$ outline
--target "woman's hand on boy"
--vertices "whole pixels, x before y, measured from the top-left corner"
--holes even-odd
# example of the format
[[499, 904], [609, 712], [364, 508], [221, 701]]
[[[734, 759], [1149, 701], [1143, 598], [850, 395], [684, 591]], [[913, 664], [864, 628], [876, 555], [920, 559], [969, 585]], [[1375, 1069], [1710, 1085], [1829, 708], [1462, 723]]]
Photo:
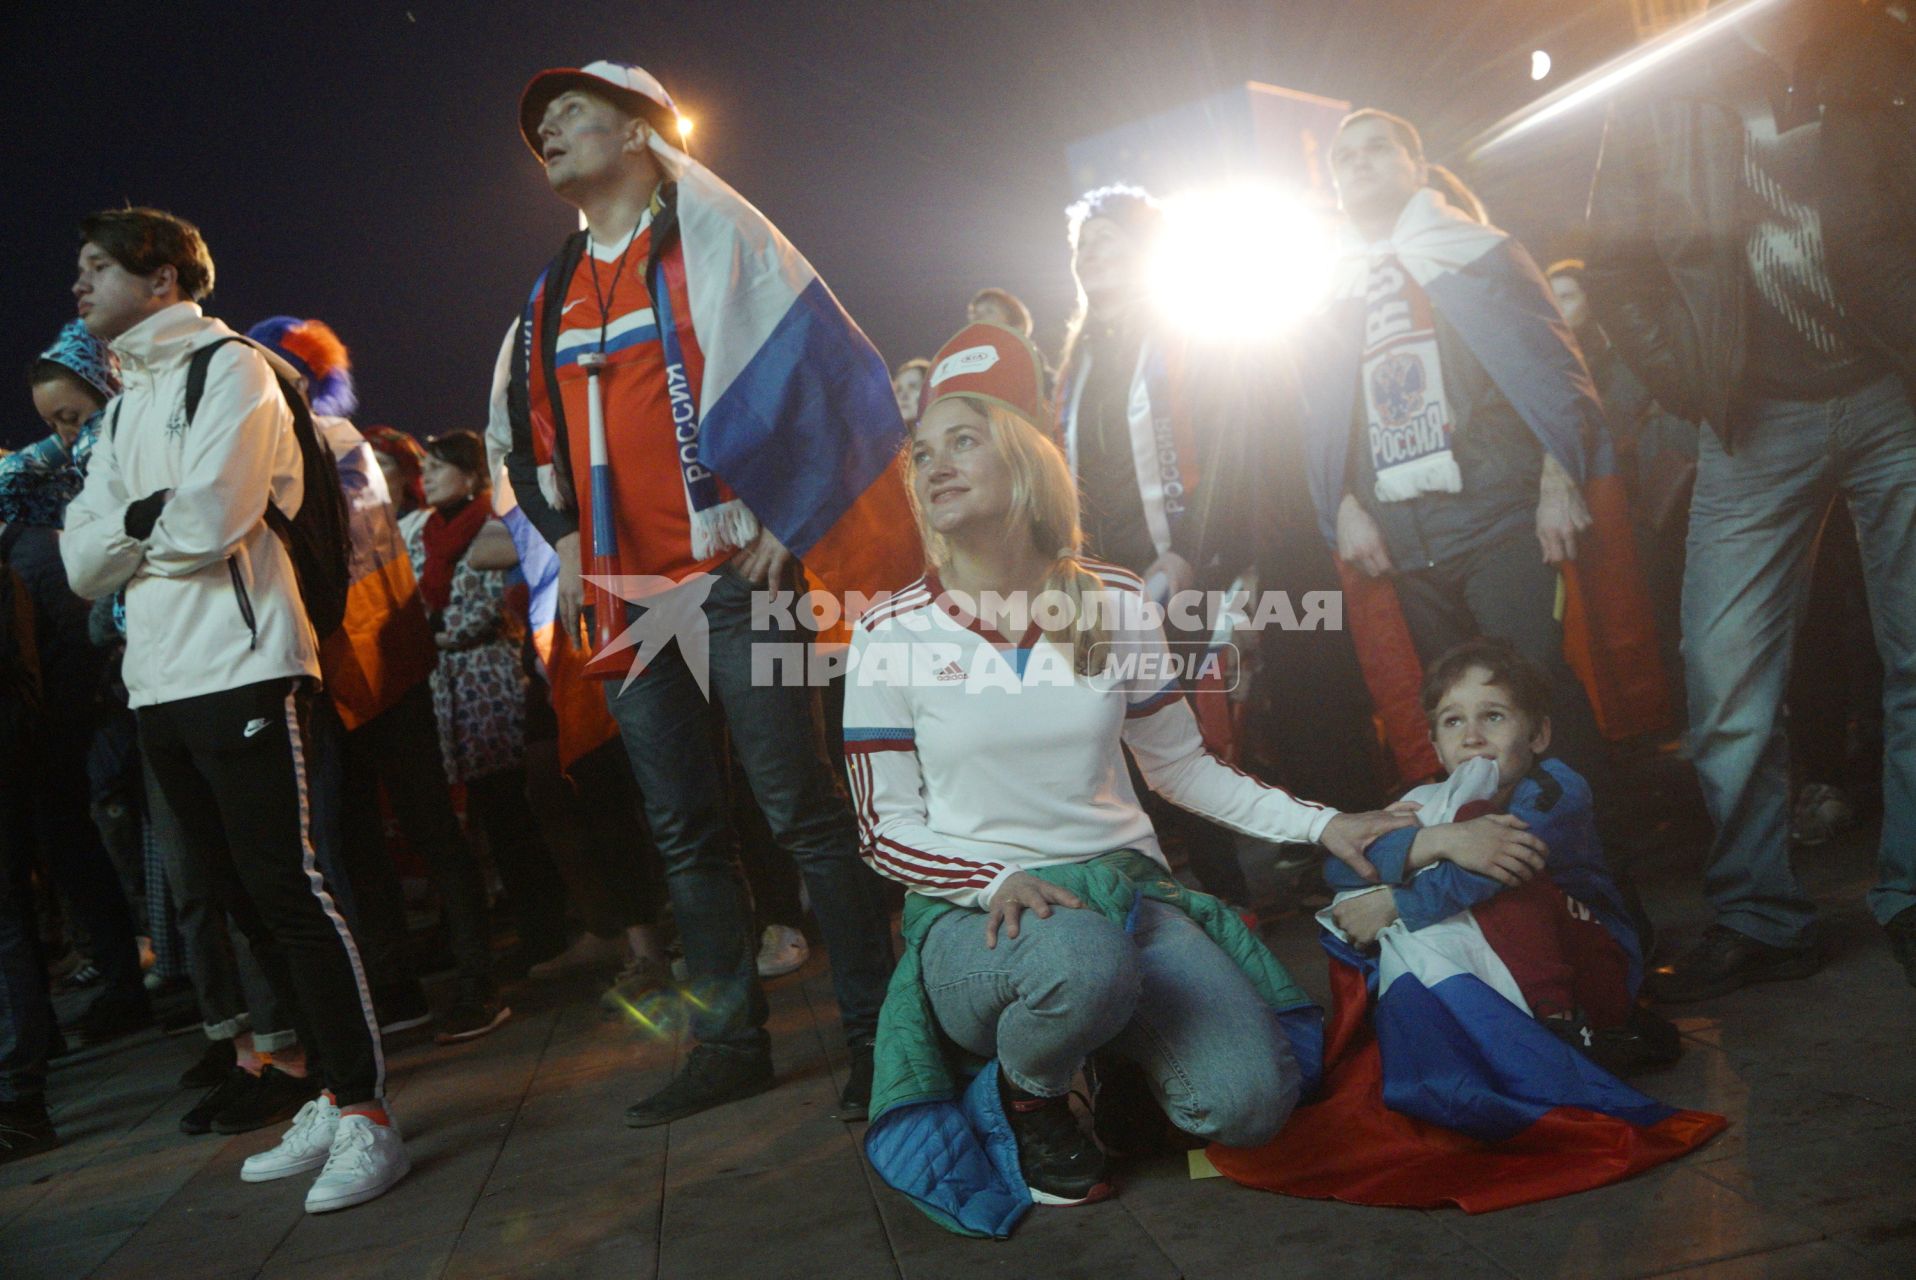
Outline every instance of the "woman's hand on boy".
[[1399, 918], [1394, 891], [1367, 891], [1337, 903], [1331, 910], [1332, 921], [1359, 948], [1371, 948], [1383, 929]]
[[1319, 844], [1369, 882], [1378, 883], [1381, 877], [1364, 853], [1377, 838], [1393, 830], [1416, 825], [1414, 813], [1393, 808], [1385, 810], [1356, 813], [1340, 813], [1325, 827], [1319, 838]]
[[1510, 814], [1488, 814], [1469, 821], [1433, 828], [1420, 835], [1419, 844], [1428, 838], [1435, 847], [1431, 851], [1437, 857], [1511, 887], [1520, 886], [1544, 869], [1549, 850], [1543, 840], [1528, 831], [1526, 822]]
[[990, 900], [985, 934], [987, 949], [995, 949], [1001, 924], [1007, 939], [1018, 938], [1020, 916], [1024, 910], [1031, 910], [1041, 919], [1050, 917], [1054, 905], [1074, 909], [1083, 908], [1084, 902], [1068, 890], [1024, 872], [1017, 872], [1007, 878]]

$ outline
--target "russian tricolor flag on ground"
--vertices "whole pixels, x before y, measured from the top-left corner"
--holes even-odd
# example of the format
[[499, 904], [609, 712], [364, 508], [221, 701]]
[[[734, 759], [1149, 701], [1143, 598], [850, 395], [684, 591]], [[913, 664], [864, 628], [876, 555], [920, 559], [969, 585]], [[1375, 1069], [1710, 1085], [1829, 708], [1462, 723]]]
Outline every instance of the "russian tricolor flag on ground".
[[1240, 1183], [1292, 1195], [1361, 1204], [1429, 1208], [1452, 1204], [1474, 1214], [1548, 1199], [1618, 1181], [1693, 1150], [1727, 1126], [1722, 1116], [1670, 1108], [1631, 1088], [1561, 1041], [1498, 988], [1516, 992], [1516, 985], [1482, 937], [1440, 935], [1452, 923], [1475, 930], [1465, 915], [1417, 933], [1395, 926], [1384, 931], [1375, 958], [1326, 933], [1322, 941], [1331, 958], [1333, 1016], [1326, 1038], [1324, 1084], [1315, 1101], [1299, 1109], [1277, 1139], [1258, 1149], [1208, 1148], [1216, 1169]]
[[701, 421], [699, 456], [805, 566], [832, 591], [875, 593], [901, 588], [923, 571], [922, 555], [906, 496], [900, 457], [906, 435], [884, 361], [808, 262], [760, 212], [709, 170], [655, 136], [653, 146], [677, 179], [677, 209], [692, 327], [705, 361], [698, 400]]

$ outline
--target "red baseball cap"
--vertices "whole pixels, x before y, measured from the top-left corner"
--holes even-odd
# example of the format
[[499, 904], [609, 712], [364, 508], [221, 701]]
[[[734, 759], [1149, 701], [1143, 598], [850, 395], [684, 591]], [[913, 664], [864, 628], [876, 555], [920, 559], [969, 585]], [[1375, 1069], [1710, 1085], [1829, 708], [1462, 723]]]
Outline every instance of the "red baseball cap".
[[519, 114], [522, 135], [536, 156], [544, 157], [538, 131], [545, 111], [553, 99], [570, 90], [585, 89], [614, 101], [666, 134], [667, 139], [676, 144], [678, 113], [675, 103], [656, 77], [634, 65], [600, 59], [581, 68], [552, 68], [536, 74], [521, 95]]
[[943, 346], [931, 363], [921, 401], [920, 419], [939, 401], [955, 396], [995, 403], [1043, 431], [1045, 427], [1043, 362], [1030, 340], [1021, 333], [995, 323], [981, 322], [964, 327]]

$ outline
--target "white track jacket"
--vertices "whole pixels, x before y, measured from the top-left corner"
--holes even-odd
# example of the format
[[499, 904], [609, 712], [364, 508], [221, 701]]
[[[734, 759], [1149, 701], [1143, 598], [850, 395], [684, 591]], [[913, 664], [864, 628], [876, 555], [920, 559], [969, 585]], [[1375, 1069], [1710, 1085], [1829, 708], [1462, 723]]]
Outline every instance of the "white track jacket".
[[[234, 333], [191, 303], [179, 303], [147, 318], [111, 344], [121, 362], [124, 391], [107, 410], [83, 491], [69, 507], [61, 546], [72, 587], [81, 596], [98, 599], [124, 587], [127, 640], [123, 677], [132, 707], [177, 701], [267, 680], [319, 674], [315, 641], [298, 589], [290, 556], [264, 519], [269, 496], [289, 518], [297, 512], [303, 495], [302, 466], [292, 418], [266, 356], [250, 345], [230, 342], [212, 357], [202, 401], [188, 425], [184, 402], [189, 360], [196, 349]], [[147, 539], [134, 539], [124, 529], [128, 505], [161, 489], [171, 493]]]

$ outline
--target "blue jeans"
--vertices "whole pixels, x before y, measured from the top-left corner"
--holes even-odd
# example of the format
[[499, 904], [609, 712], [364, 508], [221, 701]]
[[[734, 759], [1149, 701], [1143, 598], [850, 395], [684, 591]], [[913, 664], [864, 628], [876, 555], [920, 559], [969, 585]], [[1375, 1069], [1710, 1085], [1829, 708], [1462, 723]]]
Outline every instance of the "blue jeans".
[[[752, 585], [726, 566], [702, 606], [709, 632], [709, 679], [745, 777], [778, 845], [793, 856], [804, 878], [829, 956], [842, 1026], [850, 1041], [873, 1035], [893, 961], [889, 920], [876, 876], [859, 859], [855, 823], [820, 754], [806, 687], [753, 684], [752, 653], [755, 643], [793, 645], [805, 637], [775, 624], [755, 630], [750, 608]], [[761, 1052], [770, 1044], [763, 1028], [768, 1010], [757, 977], [752, 913], [736, 869], [734, 836], [727, 824], [714, 718], [675, 641], [658, 654], [623, 694], [616, 682], [607, 684], [608, 705], [619, 726], [661, 858], [691, 982], [690, 1029], [701, 1043]], [[644, 607], [628, 605], [628, 618], [638, 618]]]
[[1007, 1077], [1021, 1089], [1043, 1096], [1062, 1096], [1086, 1055], [1105, 1046], [1142, 1067], [1169, 1119], [1188, 1134], [1234, 1146], [1260, 1146], [1279, 1131], [1297, 1102], [1302, 1076], [1277, 1018], [1249, 980], [1192, 919], [1168, 904], [1147, 900], [1141, 905], [1134, 934], [1092, 910], [1056, 908], [1047, 920], [1024, 912], [1017, 939], [1000, 936], [995, 950], [984, 946], [985, 918], [978, 912], [951, 912], [931, 926], [920, 948], [923, 982], [940, 1025], [957, 1044], [982, 1057], [997, 1057]]
[[1842, 496], [1856, 528], [1884, 678], [1884, 809], [1877, 885], [1868, 896], [1872, 913], [1882, 922], [1916, 904], [1916, 415], [1900, 381], [1889, 376], [1848, 396], [1821, 402], [1764, 401], [1747, 405], [1737, 423], [1735, 452], [1727, 452], [1714, 432], [1702, 432], [1683, 590], [1683, 644], [1688, 690], [1691, 749], [1716, 832], [1704, 886], [1722, 924], [1770, 945], [1791, 946], [1808, 939], [1815, 910], [1791, 868], [1788, 843], [1790, 770], [1784, 704], [1797, 631], [1806, 604], [1818, 531], [1831, 499]]

